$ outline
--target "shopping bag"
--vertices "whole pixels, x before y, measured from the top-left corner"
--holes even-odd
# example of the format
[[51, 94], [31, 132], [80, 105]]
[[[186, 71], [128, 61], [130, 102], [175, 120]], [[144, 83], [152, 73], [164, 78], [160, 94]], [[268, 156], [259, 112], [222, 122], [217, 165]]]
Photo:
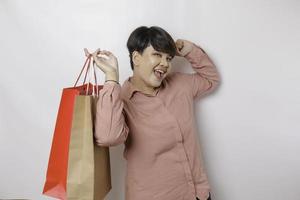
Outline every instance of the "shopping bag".
[[[111, 173], [110, 166], [109, 147], [97, 146], [94, 141], [94, 121], [96, 110], [96, 103], [98, 99], [99, 90], [103, 89], [103, 85], [97, 85], [96, 74], [94, 70], [95, 85], [89, 82], [85, 83], [88, 74], [95, 69], [93, 65], [93, 61], [90, 55], [86, 61], [74, 86], [63, 89], [62, 95], [57, 117], [56, 124], [53, 136], [47, 171], [45, 184], [44, 185], [43, 194], [63, 200], [102, 200], [111, 189]], [[78, 81], [84, 70], [86, 70], [83, 85], [77, 86]]]

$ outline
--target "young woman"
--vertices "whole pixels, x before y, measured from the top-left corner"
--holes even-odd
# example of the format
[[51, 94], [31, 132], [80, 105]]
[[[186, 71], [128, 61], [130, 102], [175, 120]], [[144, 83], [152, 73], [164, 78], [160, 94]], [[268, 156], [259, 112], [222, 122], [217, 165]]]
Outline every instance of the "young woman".
[[[122, 86], [119, 83], [119, 74], [117, 58], [111, 52], [97, 49], [92, 55], [96, 64], [106, 75], [104, 86], [100, 91], [95, 122], [95, 135], [96, 143], [101, 146], [113, 146], [125, 143], [124, 157], [127, 161], [126, 186], [126, 200], [193, 200], [197, 199], [204, 200], [210, 199], [210, 188], [202, 158], [199, 143], [196, 136], [196, 126], [194, 115], [193, 101], [213, 91], [219, 83], [219, 76], [215, 66], [206, 53], [197, 45], [189, 41], [180, 39], [175, 42], [165, 30], [156, 26], [149, 27], [141, 26], [132, 32], [127, 43], [133, 75], [126, 79]], [[171, 71], [172, 67], [171, 62], [175, 55], [185, 57], [196, 73], [190, 74]]]

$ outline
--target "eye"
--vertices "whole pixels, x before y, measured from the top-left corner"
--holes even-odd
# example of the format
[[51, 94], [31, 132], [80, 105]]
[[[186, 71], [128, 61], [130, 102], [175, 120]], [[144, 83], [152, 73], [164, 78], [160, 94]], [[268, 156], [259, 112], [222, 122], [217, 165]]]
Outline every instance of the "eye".
[[154, 53], [154, 55], [161, 57], [161, 54], [157, 53]]
[[167, 57], [168, 61], [172, 61], [172, 57], [168, 57], [168, 59]]

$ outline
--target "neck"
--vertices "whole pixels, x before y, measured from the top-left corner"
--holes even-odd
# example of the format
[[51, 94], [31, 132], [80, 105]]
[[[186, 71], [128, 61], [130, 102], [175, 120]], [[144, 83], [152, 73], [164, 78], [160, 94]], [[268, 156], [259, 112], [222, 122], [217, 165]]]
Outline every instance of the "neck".
[[130, 82], [140, 91], [145, 94], [154, 94], [155, 92], [158, 88], [150, 87], [145, 84], [143, 80], [142, 80], [136, 76], [132, 76], [131, 78], [130, 76]]

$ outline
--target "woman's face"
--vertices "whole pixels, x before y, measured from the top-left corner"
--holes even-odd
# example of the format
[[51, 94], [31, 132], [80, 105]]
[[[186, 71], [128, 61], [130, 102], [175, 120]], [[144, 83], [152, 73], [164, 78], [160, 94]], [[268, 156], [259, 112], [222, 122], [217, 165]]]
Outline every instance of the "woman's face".
[[170, 73], [171, 69], [171, 62], [172, 58], [169, 54], [158, 51], [156, 51], [151, 45], [144, 49], [143, 54], [136, 53], [134, 57], [133, 58], [133, 62], [135, 63], [134, 72], [134, 78], [139, 87], [149, 91], [154, 88], [160, 86], [163, 79]]

